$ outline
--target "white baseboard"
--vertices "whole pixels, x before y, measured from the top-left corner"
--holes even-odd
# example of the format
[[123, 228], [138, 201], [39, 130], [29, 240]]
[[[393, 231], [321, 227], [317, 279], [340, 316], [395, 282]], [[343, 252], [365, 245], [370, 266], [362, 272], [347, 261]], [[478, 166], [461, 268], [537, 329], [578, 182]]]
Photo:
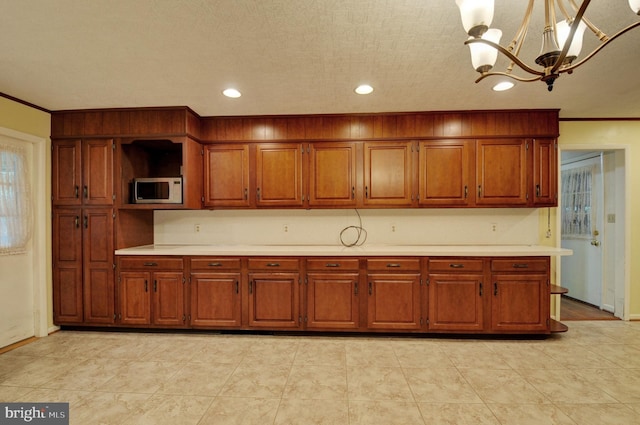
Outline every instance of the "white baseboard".
[[49, 327], [47, 330], [48, 335], [49, 335], [60, 330], [61, 328], [58, 326], [54, 326], [56, 325]]
[[629, 320], [632, 321], [640, 321], [640, 314], [630, 314], [629, 316]]

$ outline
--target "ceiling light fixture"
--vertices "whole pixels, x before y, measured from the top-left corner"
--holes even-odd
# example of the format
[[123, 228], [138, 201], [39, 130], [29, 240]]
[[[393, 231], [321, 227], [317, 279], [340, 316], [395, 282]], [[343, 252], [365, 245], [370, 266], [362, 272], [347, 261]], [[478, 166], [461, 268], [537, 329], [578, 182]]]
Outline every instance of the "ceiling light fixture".
[[222, 91], [223, 95], [230, 98], [237, 98], [241, 97], [242, 94], [237, 89], [231, 88], [229, 88]]
[[372, 93], [374, 89], [373, 88], [373, 87], [369, 85], [364, 84], [357, 87], [356, 87], [354, 91], [358, 94], [362, 94], [363, 95]]
[[[583, 0], [579, 8], [575, 0], [566, 0], [575, 16], [570, 14], [565, 4], [565, 0], [545, 0], [545, 24], [542, 36], [542, 46], [539, 56], [534, 60], [543, 70], [533, 68], [524, 63], [518, 56], [526, 37], [533, 8], [534, 0], [530, 0], [521, 24], [510, 44], [505, 48], [499, 44], [501, 30], [489, 29], [493, 18], [494, 0], [455, 0], [459, 8], [464, 28], [470, 37], [464, 44], [470, 47], [473, 67], [481, 74], [476, 83], [490, 76], [504, 76], [521, 82], [544, 81], [549, 91], [553, 89], [554, 82], [563, 73], [569, 73], [590, 59], [612, 41], [632, 29], [640, 25], [640, 21], [627, 26], [611, 36], [607, 36], [583, 16], [591, 0]], [[588, 27], [602, 42], [589, 54], [578, 62], [574, 63], [581, 51], [583, 31]], [[491, 72], [497, 58], [498, 51], [506, 56], [511, 62], [505, 72]], [[528, 79], [511, 74], [515, 65], [533, 76]], [[640, 15], [640, 0], [629, 0], [629, 4], [634, 13]], [[556, 23], [556, 4], [564, 19]]]

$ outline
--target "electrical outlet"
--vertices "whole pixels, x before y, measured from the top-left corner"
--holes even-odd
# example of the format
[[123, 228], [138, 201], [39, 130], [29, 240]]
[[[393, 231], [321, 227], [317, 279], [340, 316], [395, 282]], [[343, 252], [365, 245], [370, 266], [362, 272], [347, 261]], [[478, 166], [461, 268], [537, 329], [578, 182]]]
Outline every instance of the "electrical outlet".
[[391, 224], [391, 232], [396, 232], [397, 227], [396, 224]]
[[195, 233], [199, 233], [201, 230], [201, 225], [199, 224], [195, 224], [194, 227], [194, 231]]
[[491, 223], [491, 230], [492, 232], [496, 232], [498, 231], [498, 227], [497, 223]]
[[288, 224], [284, 224], [282, 228], [284, 233], [288, 233], [289, 231], [289, 226]]

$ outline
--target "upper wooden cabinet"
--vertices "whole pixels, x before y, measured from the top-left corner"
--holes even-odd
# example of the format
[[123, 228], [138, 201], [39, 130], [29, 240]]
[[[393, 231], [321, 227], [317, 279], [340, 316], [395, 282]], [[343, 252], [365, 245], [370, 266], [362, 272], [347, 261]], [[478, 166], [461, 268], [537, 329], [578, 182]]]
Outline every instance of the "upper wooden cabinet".
[[204, 206], [209, 207], [216, 207], [220, 206], [231, 207], [250, 207], [250, 201], [249, 197], [250, 183], [249, 150], [248, 144], [237, 144], [233, 145], [225, 144], [223, 145], [207, 145], [205, 152], [204, 174], [205, 178], [204, 193]]
[[338, 206], [345, 207], [353, 207], [357, 205], [356, 193], [358, 189], [357, 184], [358, 144], [351, 142], [322, 142], [318, 143], [311, 143], [308, 150], [309, 154], [308, 205], [312, 207], [321, 207], [325, 206], [332, 207]]
[[366, 142], [364, 146], [364, 178], [365, 192], [363, 204], [367, 206], [386, 206], [403, 207], [410, 206], [413, 202], [414, 142]]
[[303, 166], [302, 155], [302, 145], [297, 143], [270, 143], [268, 144], [257, 144], [256, 149], [256, 159], [255, 164], [256, 180], [255, 184], [256, 188], [256, 205], [260, 207], [303, 207], [303, 193], [302, 170]]
[[54, 205], [112, 205], [114, 201], [113, 168], [113, 151], [115, 146], [113, 139], [64, 139], [52, 141], [52, 199]]
[[527, 142], [523, 139], [499, 139], [495, 140], [478, 140], [476, 146], [476, 175], [477, 193], [476, 204], [484, 206], [502, 205], [513, 206], [522, 206], [527, 204], [527, 179], [528, 175], [527, 160]]
[[534, 206], [557, 206], [558, 198], [557, 159], [557, 144], [555, 139], [533, 139], [531, 148], [532, 152], [532, 173], [533, 183], [531, 188], [533, 192], [530, 196]]
[[434, 140], [430, 141], [420, 141], [419, 146], [419, 206], [466, 206], [474, 203], [473, 161], [475, 149], [473, 142], [464, 140]]

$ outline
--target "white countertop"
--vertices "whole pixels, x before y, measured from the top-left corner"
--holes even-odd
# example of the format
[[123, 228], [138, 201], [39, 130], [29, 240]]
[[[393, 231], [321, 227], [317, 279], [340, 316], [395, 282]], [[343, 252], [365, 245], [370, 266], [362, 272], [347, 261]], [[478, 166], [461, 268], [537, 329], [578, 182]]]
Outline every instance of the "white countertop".
[[370, 245], [364, 245], [355, 247], [346, 247], [339, 245], [147, 245], [116, 250], [115, 255], [186, 256], [565, 256], [573, 254], [572, 250], [538, 245]]

